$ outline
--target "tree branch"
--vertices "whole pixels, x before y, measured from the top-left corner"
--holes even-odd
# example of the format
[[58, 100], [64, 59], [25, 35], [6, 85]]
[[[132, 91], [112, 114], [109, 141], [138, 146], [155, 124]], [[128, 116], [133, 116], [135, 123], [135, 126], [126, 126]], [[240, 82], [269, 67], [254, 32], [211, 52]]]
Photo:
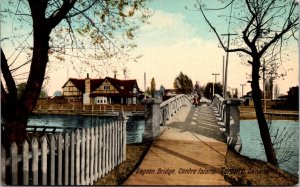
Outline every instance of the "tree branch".
[[225, 9], [235, 1], [236, 0], [233, 0], [226, 5], [224, 7], [218, 8], [212, 9], [214, 8], [208, 8], [204, 10], [220, 10]]
[[61, 10], [58, 10], [54, 12], [53, 13], [47, 20], [47, 21], [49, 25], [50, 29], [53, 29], [56, 25], [60, 23], [61, 20], [65, 18], [67, 14], [73, 7], [77, 0], [64, 0], [63, 4], [60, 9]]
[[6, 83], [9, 94], [11, 98], [17, 100], [17, 91], [15, 82], [12, 76], [8, 66], [7, 60], [1, 47], [1, 69], [4, 79]]
[[91, 4], [84, 9], [76, 12], [77, 13], [71, 14], [70, 13], [67, 17], [66, 15], [66, 18], [71, 18], [81, 14], [81, 13], [86, 11], [93, 7], [98, 1], [99, 0], [94, 0]]
[[259, 53], [260, 55], [264, 54], [267, 49], [274, 43], [278, 40], [292, 28], [298, 25], [298, 23], [299, 17], [297, 17], [294, 21], [289, 23], [286, 28], [281, 31], [282, 32], [276, 35], [275, 36], [270, 42], [265, 45]]
[[203, 16], [205, 20], [213, 31], [217, 37], [223, 49], [227, 52], [243, 52], [250, 55], [252, 54], [247, 50], [242, 48], [233, 49], [230, 49], [230, 50], [226, 47], [225, 46], [216, 30], [212, 25], [206, 16], [199, 1], [199, 0], [196, 1], [198, 2], [200, 11]]

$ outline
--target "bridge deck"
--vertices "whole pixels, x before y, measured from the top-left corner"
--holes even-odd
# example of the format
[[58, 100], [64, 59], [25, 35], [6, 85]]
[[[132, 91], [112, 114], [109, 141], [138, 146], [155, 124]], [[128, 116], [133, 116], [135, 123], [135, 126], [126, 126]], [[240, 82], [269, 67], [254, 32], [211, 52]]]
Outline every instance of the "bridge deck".
[[222, 168], [225, 164], [225, 161], [227, 146], [224, 142], [224, 138], [209, 107], [205, 106], [202, 106], [195, 109], [184, 108], [174, 116], [171, 122], [161, 136], [156, 139], [139, 167], [128, 179], [123, 185], [229, 185], [221, 174]]

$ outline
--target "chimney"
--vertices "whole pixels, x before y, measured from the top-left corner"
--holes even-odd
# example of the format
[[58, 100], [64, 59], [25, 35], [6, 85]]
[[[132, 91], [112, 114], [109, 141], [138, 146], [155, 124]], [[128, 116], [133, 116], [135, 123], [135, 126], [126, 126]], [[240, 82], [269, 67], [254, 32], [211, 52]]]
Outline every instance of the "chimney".
[[89, 77], [89, 75], [87, 72], [87, 76], [85, 80], [85, 93], [88, 93], [89, 94], [91, 90], [90, 91], [91, 85], [91, 81]]
[[117, 70], [116, 69], [113, 71], [114, 75], [114, 79], [118, 78], [117, 77]]

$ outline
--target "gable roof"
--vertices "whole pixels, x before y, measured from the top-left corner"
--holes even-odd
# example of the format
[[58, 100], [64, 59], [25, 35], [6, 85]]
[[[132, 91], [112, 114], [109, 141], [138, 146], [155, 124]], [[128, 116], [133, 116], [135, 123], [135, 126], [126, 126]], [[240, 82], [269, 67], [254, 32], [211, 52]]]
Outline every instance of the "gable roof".
[[64, 88], [69, 81], [73, 83], [77, 89], [81, 91], [82, 92], [86, 91], [85, 90], [85, 80], [83, 79], [69, 78], [69, 80], [61, 87]]
[[[122, 80], [116, 79], [109, 77], [107, 77], [103, 79], [90, 79], [91, 81], [91, 92], [95, 91], [105, 80], [107, 80], [119, 91], [120, 95], [125, 96], [132, 96], [132, 93], [131, 93], [134, 87], [136, 86], [138, 90], [137, 91], [138, 93], [139, 89], [137, 83], [138, 82], [134, 79], [130, 80]], [[83, 94], [85, 91], [85, 79], [83, 79], [69, 78], [69, 80], [62, 86], [64, 87], [70, 81], [75, 85], [77, 89], [79, 89]], [[96, 95], [92, 93], [91, 96], [96, 96]], [[120, 89], [123, 85], [124, 89]]]
[[[110, 77], [106, 77], [106, 78], [102, 80], [101, 84], [98, 85], [95, 89], [91, 89], [91, 91], [93, 91], [98, 88], [105, 80], [107, 80], [118, 90], [119, 94], [120, 95], [125, 97], [129, 97], [133, 96], [132, 92], [134, 87], [136, 86], [138, 90], [136, 91], [139, 91], [137, 83], [137, 81], [133, 79], [134, 80], [123, 80], [115, 79]], [[106, 96], [111, 96], [113, 95], [106, 93], [108, 94], [100, 93], [91, 93], [90, 96], [103, 96], [108, 95]], [[121, 88], [123, 85], [123, 89]]]

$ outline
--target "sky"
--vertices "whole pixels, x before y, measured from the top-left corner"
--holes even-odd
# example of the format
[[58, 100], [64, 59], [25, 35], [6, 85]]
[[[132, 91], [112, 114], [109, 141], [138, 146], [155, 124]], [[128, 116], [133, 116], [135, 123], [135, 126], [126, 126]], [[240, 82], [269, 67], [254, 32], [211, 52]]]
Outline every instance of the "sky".
[[[139, 63], [130, 64], [128, 65], [131, 72], [130, 77], [132, 78], [137, 77], [139, 86], [143, 89], [143, 73], [146, 72], [147, 82], [147, 86], [150, 86], [151, 77], [154, 77], [158, 88], [161, 84], [168, 88], [172, 88], [174, 79], [181, 71], [186, 74], [192, 79], [194, 84], [198, 80], [202, 86], [208, 82], [213, 82], [215, 77], [211, 73], [218, 73], [221, 75], [217, 77], [217, 82], [222, 81], [222, 74], [223, 56], [227, 56], [218, 45], [215, 35], [209, 31], [209, 27], [204, 21], [199, 12], [191, 10], [195, 1], [177, 1], [153, 0], [149, 7], [154, 11], [154, 15], [150, 19], [150, 24], [142, 27], [138, 40], [138, 50], [143, 56]], [[230, 53], [229, 57], [228, 76], [228, 87], [231, 89], [236, 87], [241, 95], [242, 87], [240, 84], [247, 84], [244, 88], [244, 94], [251, 90], [250, 85], [247, 81], [251, 72], [251, 67], [242, 64], [240, 59], [235, 53]], [[285, 63], [283, 69], [294, 69], [288, 72], [287, 76], [276, 81], [280, 88], [280, 93], [284, 94], [288, 91], [289, 87], [298, 85], [298, 74], [299, 70], [298, 63], [298, 49], [297, 42], [294, 41], [291, 52], [291, 60]], [[226, 28], [227, 31], [228, 22], [220, 22], [216, 15], [210, 15], [210, 19], [214, 21], [217, 29]], [[188, 9], [184, 9], [187, 5]], [[228, 14], [226, 11], [224, 14]]]
[[[207, 24], [199, 12], [193, 10], [193, 4], [197, 1], [193, 0], [151, 0], [149, 3], [149, 9], [153, 14], [149, 19], [149, 24], [141, 25], [140, 29], [136, 32], [135, 40], [138, 47], [130, 54], [138, 56], [143, 56], [137, 60], [139, 62], [130, 61], [125, 64], [128, 70], [128, 79], [136, 79], [141, 90], [144, 90], [144, 73], [146, 73], [146, 87], [150, 87], [150, 82], [153, 77], [155, 80], [157, 89], [162, 85], [168, 89], [173, 88], [174, 79], [182, 72], [192, 79], [194, 85], [197, 80], [202, 86], [209, 82], [213, 82], [215, 78], [211, 73], [220, 73], [217, 77], [217, 82], [222, 82], [222, 71], [223, 57], [226, 55], [222, 48], [218, 46], [218, 42], [215, 36], [210, 30]], [[55, 91], [60, 90], [68, 78], [85, 78], [87, 73], [93, 78], [100, 78], [93, 72], [86, 72], [79, 74], [75, 72], [69, 63], [56, 63], [54, 68], [46, 74], [48, 78], [45, 84], [45, 88], [49, 95], [52, 95]], [[241, 64], [241, 60], [235, 53], [230, 53], [229, 57], [228, 76], [228, 88], [233, 89], [237, 88], [240, 96], [242, 88], [241, 84], [247, 84], [244, 88], [244, 94], [251, 90], [250, 85], [247, 81], [251, 72], [251, 67]], [[298, 85], [298, 74], [299, 70], [298, 61], [299, 58], [297, 41], [290, 44], [290, 60], [286, 62], [281, 68], [286, 70], [291, 69], [285, 77], [277, 80], [275, 83], [279, 85], [280, 93], [284, 94], [288, 91], [289, 87]], [[213, 22], [218, 30], [227, 32], [228, 22], [218, 19], [218, 15], [210, 14], [209, 17]], [[110, 70], [103, 73], [101, 77], [109, 76], [113, 78], [113, 72]], [[219, 5], [218, 1], [206, 1], [210, 7]], [[117, 74], [117, 78], [122, 79], [125, 77], [120, 70]], [[9, 32], [9, 27], [1, 31], [4, 32]], [[228, 11], [220, 13], [227, 15]]]

